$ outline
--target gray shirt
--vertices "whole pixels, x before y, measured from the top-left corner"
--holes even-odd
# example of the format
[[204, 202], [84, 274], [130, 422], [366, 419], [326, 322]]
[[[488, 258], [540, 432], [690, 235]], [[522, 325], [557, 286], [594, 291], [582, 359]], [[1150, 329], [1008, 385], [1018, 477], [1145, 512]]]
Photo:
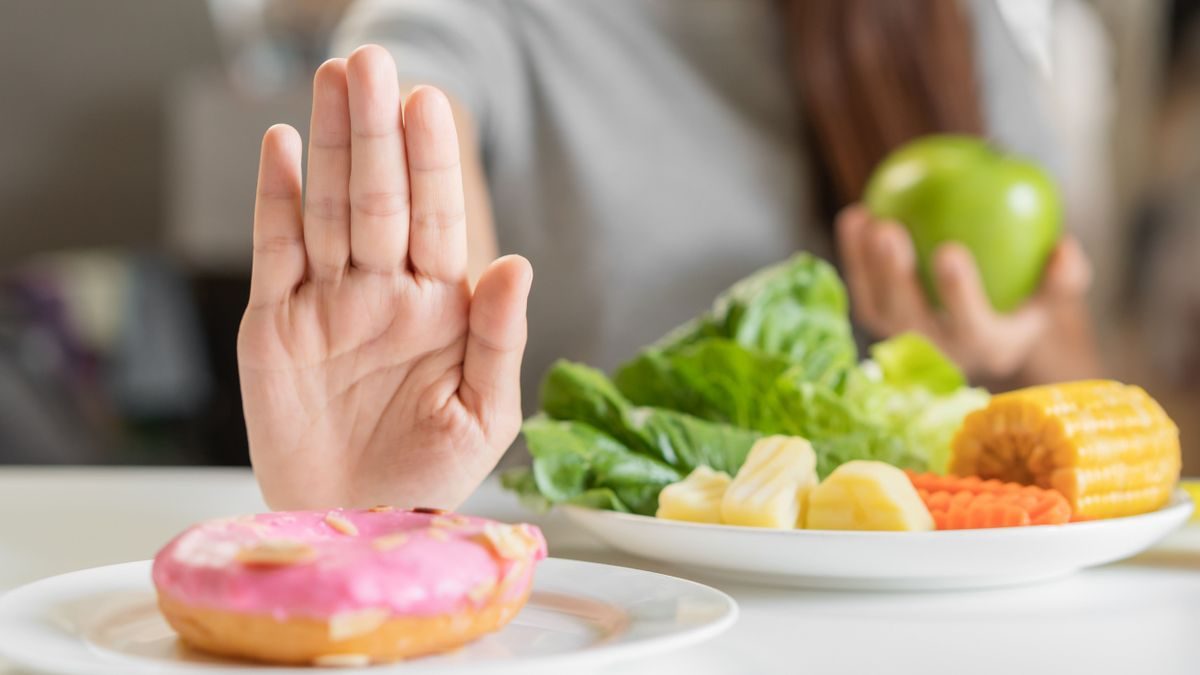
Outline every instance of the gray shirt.
[[[801, 117], [775, 0], [359, 0], [340, 29], [336, 51], [344, 54], [367, 41], [383, 44], [396, 56], [402, 81], [438, 85], [465, 104], [477, 120], [501, 249], [528, 256], [536, 272], [529, 311], [530, 339], [524, 370], [525, 410], [535, 409], [537, 381], [555, 357], [567, 357], [608, 369], [709, 305], [713, 297], [736, 279], [802, 249], [829, 255], [828, 224], [816, 222], [809, 186], [810, 157], [801, 139]], [[971, 1], [988, 126], [1005, 145], [1051, 162], [1048, 140], [1029, 96], [1029, 68], [988, 0]]]

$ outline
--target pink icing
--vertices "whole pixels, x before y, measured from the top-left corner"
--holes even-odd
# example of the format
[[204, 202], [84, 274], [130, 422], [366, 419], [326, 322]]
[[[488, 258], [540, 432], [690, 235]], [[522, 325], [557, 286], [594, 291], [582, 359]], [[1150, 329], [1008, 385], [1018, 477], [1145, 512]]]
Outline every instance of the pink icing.
[[[189, 528], [166, 545], [154, 558], [152, 577], [160, 592], [190, 605], [236, 612], [270, 614], [281, 620], [296, 616], [322, 618], [363, 609], [388, 608], [397, 616], [429, 616], [484, 604], [494, 597], [479, 590], [494, 583], [505, 599], [519, 597], [531, 585], [534, 564], [546, 556], [546, 545], [540, 531], [532, 525], [507, 526], [481, 518], [403, 510], [399, 511], [338, 510], [330, 511], [280, 512], [205, 522]], [[238, 561], [238, 552], [266, 540], [303, 541], [316, 553], [305, 561], [286, 565], [252, 565]], [[499, 552], [485, 533], [515, 529], [530, 545], [516, 557]], [[347, 534], [330, 525], [326, 517], [332, 513], [353, 525], [358, 534]], [[377, 538], [403, 533], [404, 543], [382, 550], [373, 543]]]

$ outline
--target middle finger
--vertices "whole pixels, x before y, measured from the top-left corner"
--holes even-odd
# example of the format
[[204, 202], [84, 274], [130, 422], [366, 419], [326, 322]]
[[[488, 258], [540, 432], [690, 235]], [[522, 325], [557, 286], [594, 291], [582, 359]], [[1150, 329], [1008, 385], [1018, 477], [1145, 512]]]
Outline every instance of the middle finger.
[[397, 272], [406, 268], [409, 218], [409, 187], [404, 145], [401, 135], [401, 112], [398, 77], [394, 60], [386, 50], [376, 44], [358, 48], [347, 61], [351, 138], [350, 204], [351, 208], [351, 259], [355, 267], [379, 273]]

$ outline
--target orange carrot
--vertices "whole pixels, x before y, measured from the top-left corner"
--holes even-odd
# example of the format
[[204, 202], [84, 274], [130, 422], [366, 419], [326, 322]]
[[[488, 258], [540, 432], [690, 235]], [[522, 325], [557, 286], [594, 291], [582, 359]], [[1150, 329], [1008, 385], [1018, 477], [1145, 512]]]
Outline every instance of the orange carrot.
[[1056, 524], [1063, 524], [1073, 520], [1069, 504], [1063, 495], [1055, 490], [995, 480], [983, 480], [977, 477], [959, 477], [950, 475], [920, 474], [909, 471], [908, 475], [919, 495], [933, 516], [937, 529], [968, 529]]

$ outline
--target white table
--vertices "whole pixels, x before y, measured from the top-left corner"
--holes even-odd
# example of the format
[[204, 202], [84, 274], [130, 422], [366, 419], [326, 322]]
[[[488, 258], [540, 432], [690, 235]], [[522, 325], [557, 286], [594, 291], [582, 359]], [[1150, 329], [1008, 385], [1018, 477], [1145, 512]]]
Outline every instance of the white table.
[[[729, 592], [741, 605], [741, 619], [729, 633], [689, 652], [618, 669], [619, 674], [648, 673], [915, 673], [966, 673], [1163, 674], [1200, 673], [1200, 528], [1188, 528], [1136, 560], [1083, 573], [1061, 581], [1017, 589], [923, 594], [881, 594], [801, 591], [733, 583], [612, 552], [556, 515], [532, 515], [489, 481], [462, 510], [505, 520], [537, 522], [547, 535], [552, 555], [642, 568], [692, 578]], [[92, 566], [149, 558], [167, 539], [192, 522], [210, 517], [259, 511], [264, 507], [249, 471], [232, 469], [114, 469], [0, 468], [0, 591], [42, 577]], [[0, 675], [18, 672], [0, 662]]]

